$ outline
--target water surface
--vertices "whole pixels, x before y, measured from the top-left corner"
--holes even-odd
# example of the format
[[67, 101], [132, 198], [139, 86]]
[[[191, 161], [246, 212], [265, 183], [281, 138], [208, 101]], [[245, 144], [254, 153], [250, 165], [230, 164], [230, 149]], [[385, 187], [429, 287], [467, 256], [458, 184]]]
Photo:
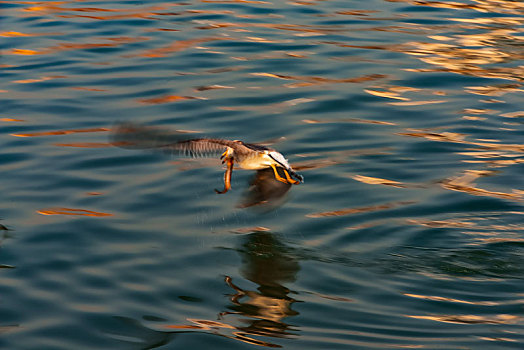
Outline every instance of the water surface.
[[[144, 349], [281, 347], [288, 349], [408, 348], [453, 349], [521, 349], [524, 341], [523, 118], [524, 7], [521, 1], [499, 0], [416, 1], [408, 0], [330, 1], [86, 1], [0, 1], [0, 162], [1, 166], [0, 347], [10, 349]], [[223, 172], [219, 159], [189, 159], [115, 147], [109, 143], [111, 127], [120, 122], [140, 123], [168, 130], [183, 130], [211, 136], [270, 144], [285, 155], [306, 181], [292, 188], [280, 206], [268, 208], [239, 208], [254, 173], [234, 170], [232, 191], [218, 196], [213, 189], [221, 188]]]

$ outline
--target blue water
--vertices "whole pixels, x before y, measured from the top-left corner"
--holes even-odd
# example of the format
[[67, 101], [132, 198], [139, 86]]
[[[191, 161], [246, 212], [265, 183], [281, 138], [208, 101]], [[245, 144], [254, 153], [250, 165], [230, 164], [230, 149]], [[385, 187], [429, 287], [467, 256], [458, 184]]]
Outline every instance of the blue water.
[[[402, 348], [457, 349], [523, 349], [524, 338], [523, 109], [524, 8], [521, 1], [499, 0], [414, 1], [408, 0], [332, 1], [80, 1], [0, 1], [0, 194], [0, 349], [181, 349], [281, 347], [287, 349], [379, 349]], [[114, 147], [110, 141], [113, 127], [124, 121], [151, 126], [166, 132], [178, 131], [268, 145], [282, 152], [306, 182], [293, 187], [275, 204], [242, 208], [255, 172], [234, 169], [231, 191], [218, 196], [213, 189], [223, 187], [223, 169], [218, 158], [185, 158], [163, 153]]]

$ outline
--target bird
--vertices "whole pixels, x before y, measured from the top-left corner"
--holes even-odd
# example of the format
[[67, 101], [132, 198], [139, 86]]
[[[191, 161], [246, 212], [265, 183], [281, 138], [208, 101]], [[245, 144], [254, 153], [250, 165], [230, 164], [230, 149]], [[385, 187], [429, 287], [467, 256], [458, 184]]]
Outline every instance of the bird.
[[274, 179], [281, 183], [288, 185], [297, 185], [304, 182], [304, 177], [296, 172], [282, 154], [272, 148], [257, 144], [244, 142], [239, 140], [231, 140], [215, 138], [187, 138], [187, 134], [179, 132], [173, 133], [166, 133], [163, 129], [128, 122], [119, 124], [113, 128], [112, 144], [123, 148], [142, 149], [159, 149], [169, 153], [176, 153], [187, 156], [198, 157], [220, 155], [221, 162], [227, 166], [224, 175], [224, 188], [220, 190], [215, 189], [216, 193], [223, 194], [231, 190], [231, 180], [234, 164], [243, 169], [256, 170], [258, 175], [262, 174], [262, 169], [267, 178], [266, 169], [272, 169]]

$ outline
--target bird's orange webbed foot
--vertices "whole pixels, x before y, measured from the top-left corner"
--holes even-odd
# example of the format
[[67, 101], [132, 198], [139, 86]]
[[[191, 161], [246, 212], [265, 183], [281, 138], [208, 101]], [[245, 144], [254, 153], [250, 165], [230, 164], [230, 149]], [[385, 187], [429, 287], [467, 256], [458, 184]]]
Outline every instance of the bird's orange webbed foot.
[[284, 172], [288, 183], [296, 185], [300, 184], [300, 181], [292, 179], [287, 170], [285, 169], [284, 168]]
[[285, 169], [283, 169], [285, 174], [286, 174], [287, 179], [280, 176], [280, 175], [277, 170], [275, 165], [271, 164], [271, 167], [273, 170], [275, 177], [276, 180], [286, 184], [292, 184], [296, 183], [295, 180], [291, 179], [289, 176], [289, 175]]

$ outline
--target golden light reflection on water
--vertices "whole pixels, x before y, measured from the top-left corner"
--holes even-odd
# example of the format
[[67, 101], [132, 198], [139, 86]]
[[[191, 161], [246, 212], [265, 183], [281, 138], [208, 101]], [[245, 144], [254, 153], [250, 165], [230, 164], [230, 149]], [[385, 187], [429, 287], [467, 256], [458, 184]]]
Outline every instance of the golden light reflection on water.
[[40, 48], [36, 50], [30, 49], [22, 49], [16, 48], [6, 51], [6, 53], [14, 55], [43, 55], [56, 54], [61, 51], [80, 50], [84, 49], [107, 48], [112, 48], [120, 46], [126, 44], [138, 42], [148, 40], [147, 38], [141, 37], [116, 37], [114, 38], [106, 38], [106, 40], [110, 42], [86, 43], [76, 43], [68, 42], [60, 43], [56, 45], [49, 47]]
[[[462, 161], [465, 163], [478, 163], [487, 165], [489, 167], [504, 167], [522, 163], [524, 160], [524, 144], [505, 144], [501, 143], [496, 140], [483, 140], [479, 139], [472, 141], [467, 140], [467, 135], [453, 132], [443, 132], [420, 130], [410, 130], [412, 131], [399, 133], [399, 135], [414, 137], [421, 137], [431, 141], [456, 143], [469, 145], [477, 147], [468, 151], [456, 152], [459, 154], [475, 158], [474, 160], [467, 159]], [[493, 171], [472, 169], [463, 171], [461, 175], [449, 177], [441, 182], [442, 187], [449, 190], [462, 192], [477, 196], [487, 196], [518, 201], [522, 201], [524, 197], [521, 189], [513, 189], [511, 193], [506, 192], [487, 190], [478, 187], [472, 182], [481, 177], [490, 176], [495, 174]], [[469, 113], [492, 113], [497, 111], [483, 110], [478, 109], [474, 110], [468, 110]], [[504, 159], [495, 159], [497, 158], [506, 158]]]
[[77, 129], [63, 130], [49, 131], [41, 132], [27, 133], [23, 133], [11, 134], [11, 136], [20, 137], [31, 137], [50, 136], [63, 135], [79, 133], [105, 132], [110, 131], [111, 130], [107, 128], [90, 128], [86, 129]]
[[264, 104], [256, 106], [251, 105], [241, 106], [226, 106], [218, 107], [219, 109], [231, 111], [239, 111], [246, 110], [250, 111], [255, 110], [263, 110], [269, 113], [281, 113], [285, 107], [290, 107], [295, 106], [299, 104], [311, 102], [315, 101], [314, 99], [302, 98], [293, 99], [281, 102], [275, 103]]
[[459, 299], [443, 297], [436, 296], [420, 295], [416, 294], [404, 293], [404, 295], [409, 297], [428, 300], [435, 301], [450, 302], [455, 303], [468, 304], [475, 305], [488, 306], [492, 306], [499, 305], [499, 303], [497, 302], [483, 301], [468, 301]]
[[520, 84], [495, 84], [497, 85], [475, 86], [468, 86], [465, 91], [469, 93], [474, 94], [486, 96], [502, 96], [508, 93], [520, 92], [524, 92], [524, 89], [521, 89], [522, 85]]
[[172, 53], [182, 51], [195, 46], [199, 44], [207, 42], [225, 40], [225, 38], [219, 37], [201, 37], [201, 38], [182, 40], [174, 40], [171, 44], [162, 47], [149, 49], [138, 55], [144, 57], [164, 57]]
[[418, 225], [431, 228], [442, 228], [453, 229], [468, 237], [468, 246], [484, 246], [492, 244], [505, 243], [522, 243], [524, 240], [521, 236], [521, 232], [524, 230], [524, 226], [520, 222], [522, 221], [519, 216], [523, 214], [519, 212], [511, 212], [506, 215], [514, 218], [514, 222], [510, 222], [502, 219], [499, 213], [484, 213], [480, 216], [471, 215], [467, 215], [445, 219], [431, 220], [433, 219], [406, 219], [405, 223], [412, 225]]
[[38, 82], [41, 82], [49, 80], [64, 78], [66, 78], [66, 76], [61, 75], [58, 75], [54, 76], [46, 76], [38, 78], [29, 79], [17, 80], [11, 81], [14, 83], [22, 84], [26, 84]]
[[380, 205], [369, 206], [356, 208], [350, 208], [342, 209], [334, 211], [322, 212], [307, 214], [306, 217], [312, 218], [316, 218], [338, 216], [342, 216], [362, 213], [378, 211], [391, 209], [396, 208], [401, 206], [410, 205], [416, 203], [415, 201], [401, 201], [399, 202], [393, 202]]
[[295, 76], [278, 74], [263, 72], [259, 72], [255, 73], [251, 73], [251, 75], [276, 78], [286, 80], [292, 80], [303, 81], [308, 85], [287, 85], [287, 87], [309, 86], [314, 85], [322, 84], [345, 83], [359, 83], [381, 79], [385, 78], [386, 75], [379, 74], [375, 74], [367, 75], [351, 78], [336, 79], [332, 78], [328, 78], [316, 76]]
[[45, 209], [41, 209], [36, 212], [43, 215], [60, 215], [81, 216], [85, 216], [102, 217], [113, 216], [113, 214], [93, 211], [84, 209], [64, 208], [49, 208]]
[[6, 31], [4, 32], [0, 32], [0, 37], [22, 37], [31, 36], [31, 34], [22, 33], [14, 31]]
[[97, 142], [79, 142], [75, 143], [56, 143], [52, 144], [55, 146], [62, 147], [67, 147], [86, 148], [101, 148], [112, 147], [113, 145], [109, 143]]
[[0, 121], [7, 122], [23, 122], [26, 120], [14, 118], [10, 118], [4, 117], [6, 118], [0, 118]]
[[447, 100], [426, 100], [424, 101], [410, 101], [394, 102], [390, 102], [387, 104], [398, 106], [419, 106], [423, 105], [436, 104], [448, 102]]
[[515, 324], [522, 318], [516, 315], [502, 314], [492, 316], [465, 315], [441, 315], [427, 316], [409, 315], [405, 315], [406, 317], [420, 319], [425, 320], [429, 320], [447, 323], [464, 324]]
[[437, 8], [441, 8], [456, 9], [460, 10], [465, 9], [470, 9], [485, 13], [493, 12], [494, 13], [517, 14], [521, 14], [524, 7], [522, 3], [517, 1], [491, 0], [473, 0], [474, 4], [466, 4], [454, 1], [436, 1], [414, 0], [385, 0], [389, 2], [404, 2], [419, 6], [425, 6]]
[[490, 176], [493, 172], [474, 170], [466, 170], [463, 175], [448, 178], [441, 183], [442, 187], [454, 191], [464, 192], [472, 195], [481, 196], [486, 196], [520, 201], [524, 198], [522, 194], [518, 192], [510, 193], [491, 191], [476, 187], [473, 181], [480, 177], [486, 176]]
[[169, 103], [177, 101], [192, 99], [197, 99], [197, 97], [188, 96], [168, 95], [167, 96], [163, 96], [159, 97], [144, 99], [139, 100], [141, 103], [146, 104], [158, 104]]
[[401, 182], [390, 180], [379, 178], [372, 177], [361, 175], [355, 175], [351, 177], [354, 179], [354, 180], [369, 184], [377, 184], [401, 188], [406, 187], [406, 185], [401, 183]]
[[348, 119], [303, 119], [302, 122], [309, 124], [327, 124], [350, 123], [359, 123], [367, 124], [390, 125], [396, 125], [396, 123], [376, 120], [368, 119], [350, 118], [346, 118]]
[[43, 53], [43, 52], [30, 49], [15, 49], [17, 48], [7, 51], [8, 54], [21, 55], [38, 55]]

